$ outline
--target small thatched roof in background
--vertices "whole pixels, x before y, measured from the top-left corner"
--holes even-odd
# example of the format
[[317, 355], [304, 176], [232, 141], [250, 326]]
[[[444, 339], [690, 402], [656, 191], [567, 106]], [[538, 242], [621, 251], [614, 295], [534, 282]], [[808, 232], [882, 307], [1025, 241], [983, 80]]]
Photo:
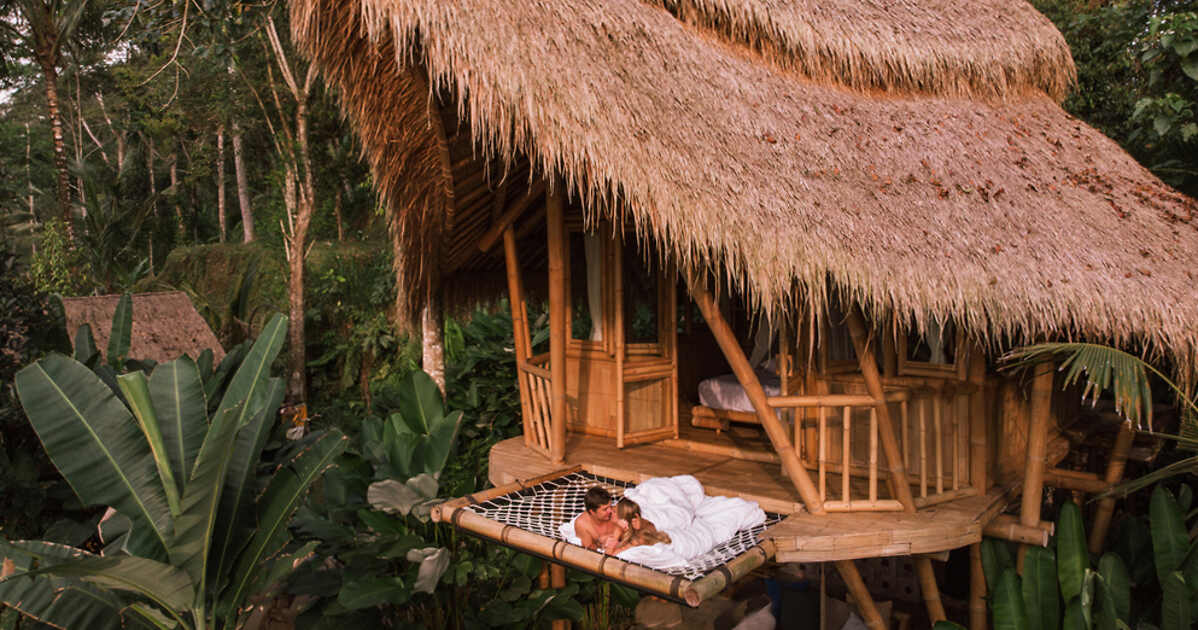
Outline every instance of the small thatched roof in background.
[[[184, 354], [197, 358], [206, 348], [213, 351], [215, 361], [219, 362], [226, 354], [217, 339], [184, 291], [133, 294], [132, 298], [132, 333], [129, 357], [136, 359], [151, 359], [159, 363], [173, 360]], [[67, 330], [73, 342], [76, 331], [83, 324], [89, 324], [98, 348], [102, 354], [106, 352], [113, 318], [121, 295], [63, 298]]]
[[1189, 363], [1198, 347], [1198, 230], [1195, 203], [1161, 183], [1106, 137], [1068, 115], [1055, 104], [1074, 72], [1063, 42], [1048, 21], [1023, 2], [783, 3], [747, 0], [660, 2], [629, 0], [472, 0], [292, 0], [295, 36], [339, 90], [385, 197], [396, 212], [407, 272], [453, 248], [457, 227], [442, 235], [436, 199], [412, 193], [412, 173], [433, 173], [423, 193], [454, 179], [457, 166], [440, 137], [441, 153], [403, 145], [412, 134], [430, 133], [438, 93], [456, 99], [457, 121], [481, 155], [530, 161], [530, 173], [561, 173], [592, 215], [628, 219], [684, 266], [719, 269], [759, 305], [780, 309], [798, 298], [822, 307], [829, 284], [866, 306], [918, 322], [953, 317], [979, 336], [1085, 335], [1119, 342], [1138, 338]]

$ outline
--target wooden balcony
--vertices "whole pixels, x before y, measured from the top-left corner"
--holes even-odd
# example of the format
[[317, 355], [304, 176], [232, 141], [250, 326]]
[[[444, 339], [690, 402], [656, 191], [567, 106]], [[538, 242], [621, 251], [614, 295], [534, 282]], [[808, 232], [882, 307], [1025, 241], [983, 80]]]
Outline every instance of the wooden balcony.
[[[497, 486], [543, 475], [568, 466], [581, 465], [599, 475], [636, 482], [652, 476], [694, 475], [704, 486], [708, 495], [738, 496], [759, 502], [765, 510], [789, 515], [785, 520], [767, 531], [777, 548], [777, 562], [827, 561], [940, 552], [981, 541], [983, 527], [1006, 507], [1010, 493], [996, 488], [983, 495], [968, 496], [921, 508], [916, 514], [861, 512], [813, 515], [805, 511], [793, 484], [782, 472], [777, 457], [766, 440], [750, 432], [719, 434], [683, 426], [678, 439], [618, 449], [611, 438], [572, 433], [567, 436], [566, 464], [553, 464], [518, 437], [498, 443], [490, 453], [490, 481]], [[880, 498], [889, 498], [885, 482], [878, 488]], [[830, 472], [829, 485], [840, 484], [839, 477]]]

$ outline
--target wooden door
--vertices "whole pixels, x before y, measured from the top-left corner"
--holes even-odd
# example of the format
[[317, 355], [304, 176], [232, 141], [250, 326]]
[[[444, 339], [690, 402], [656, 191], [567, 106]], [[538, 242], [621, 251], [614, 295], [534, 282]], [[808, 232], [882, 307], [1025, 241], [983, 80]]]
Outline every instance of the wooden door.
[[678, 437], [676, 287], [673, 270], [664, 270], [652, 263], [661, 259], [654, 255], [646, 255], [636, 247], [620, 244], [614, 265], [616, 360], [619, 383], [617, 401], [617, 446], [621, 448], [630, 445]]

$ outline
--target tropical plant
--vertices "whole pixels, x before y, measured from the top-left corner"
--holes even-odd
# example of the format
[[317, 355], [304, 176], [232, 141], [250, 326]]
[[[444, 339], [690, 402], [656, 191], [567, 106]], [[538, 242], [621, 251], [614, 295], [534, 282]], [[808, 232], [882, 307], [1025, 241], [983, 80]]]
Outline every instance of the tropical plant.
[[284, 577], [307, 551], [282, 555], [290, 540], [287, 526], [309, 487], [344, 448], [345, 438], [336, 433], [317, 434], [293, 446], [264, 485], [256, 474], [283, 395], [283, 380], [268, 375], [283, 342], [287, 319], [276, 315], [241, 361], [210, 415], [202, 368], [187, 356], [156, 366], [148, 376], [138, 369], [118, 376], [116, 392], [81, 362], [55, 353], [22, 370], [15, 379], [20, 400], [49, 457], [86, 505], [111, 506], [118, 535], [100, 554], [41, 541], [3, 542], [4, 577], [0, 584], [0, 601], [28, 615], [60, 627], [116, 628], [126, 624], [157, 628], [234, 628], [251, 598]]
[[[984, 575], [991, 592], [990, 604], [996, 630], [1097, 630], [1136, 629], [1189, 630], [1198, 601], [1198, 541], [1191, 541], [1184, 524], [1193, 495], [1188, 486], [1182, 486], [1182, 503], [1164, 486], [1158, 485], [1152, 494], [1149, 521], [1151, 553], [1141, 553], [1141, 545], [1122, 540], [1114, 552], [1105, 553], [1093, 563], [1088, 553], [1080, 509], [1074, 502], [1066, 503], [1060, 511], [1054, 537], [1055, 548], [1028, 547], [1021, 577], [1016, 571], [1005, 543], [992, 539], [983, 540], [982, 554]], [[1143, 527], [1136, 517], [1129, 517], [1130, 527]], [[1143, 536], [1130, 535], [1148, 545]]]
[[[1172, 393], [1181, 409], [1181, 423], [1177, 436], [1153, 432], [1155, 436], [1175, 440], [1181, 449], [1198, 452], [1198, 400], [1159, 370], [1139, 357], [1109, 346], [1087, 343], [1045, 343], [1015, 349], [1003, 358], [1009, 368], [1018, 368], [1046, 361], [1055, 361], [1064, 376], [1063, 386], [1068, 388], [1084, 380], [1083, 396], [1095, 400], [1108, 391], [1112, 394], [1117, 412], [1134, 422], [1136, 428], [1153, 430], [1150, 424], [1153, 406], [1151, 374]], [[1198, 456], [1187, 457], [1113, 489], [1110, 493], [1123, 495], [1152, 485], [1170, 476], [1198, 472]]]

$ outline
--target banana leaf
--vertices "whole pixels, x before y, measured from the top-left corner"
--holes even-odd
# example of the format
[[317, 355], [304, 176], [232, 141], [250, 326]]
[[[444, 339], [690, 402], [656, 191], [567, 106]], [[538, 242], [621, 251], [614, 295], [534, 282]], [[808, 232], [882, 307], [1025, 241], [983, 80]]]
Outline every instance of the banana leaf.
[[1071, 501], [1063, 505], [1060, 512], [1056, 529], [1057, 564], [1060, 589], [1064, 601], [1068, 602], [1081, 594], [1086, 571], [1089, 565], [1087, 545], [1079, 507]]
[[79, 326], [76, 332], [74, 342], [74, 359], [85, 365], [91, 366], [99, 354], [90, 325], [85, 323]]
[[114, 313], [107, 349], [107, 360], [109, 365], [118, 368], [122, 365], [130, 350], [132, 329], [132, 301], [129, 293], [121, 295]]
[[258, 527], [245, 549], [238, 556], [227, 593], [221, 604], [230, 627], [236, 614], [264, 566], [264, 561], [283, 547], [289, 539], [288, 525], [311, 485], [335, 460], [346, 447], [348, 440], [339, 432], [332, 431], [315, 437], [310, 445], [299, 453], [288, 463], [277, 470], [266, 490], [258, 501]]
[[1162, 579], [1161, 630], [1192, 630], [1192, 612], [1189, 591], [1180, 572], [1174, 571]]
[[984, 575], [988, 586], [992, 589], [998, 582], [999, 578], [1006, 569], [1015, 568], [1007, 544], [1003, 541], [991, 538], [984, 538], [981, 548]]
[[232, 444], [237, 434], [236, 422], [239, 415], [239, 407], [233, 407], [222, 412], [214, 419], [197, 457], [193, 473], [185, 487], [182, 504], [182, 514], [175, 520], [175, 534], [170, 553], [172, 564], [184, 570], [197, 588], [197, 597], [204, 597], [209, 565], [213, 555], [211, 549], [224, 482], [234, 451]]
[[111, 506], [132, 520], [131, 547], [144, 551], [147, 557], [164, 558], [172, 530], [170, 512], [149, 445], [129, 411], [93, 373], [80, 363], [62, 355], [52, 354], [19, 372], [16, 378], [16, 387], [23, 406], [48, 455], [85, 504]]
[[1090, 627], [1083, 611], [1082, 603], [1080, 597], [1075, 597], [1069, 603], [1066, 608], [1062, 628], [1064, 630], [1089, 630]]
[[9, 560], [17, 573], [0, 581], [0, 602], [23, 614], [59, 628], [85, 628], [89, 630], [120, 630], [123, 626], [119, 612], [122, 602], [113, 594], [78, 580], [44, 575], [27, 575], [38, 560], [65, 561], [77, 558], [84, 553], [72, 547], [39, 541], [23, 541], [9, 544], [0, 542], [0, 556]]
[[1117, 630], [1121, 621], [1126, 625], [1126, 620], [1120, 618], [1116, 609], [1115, 598], [1105, 578], [1100, 574], [1095, 580], [1095, 592], [1096, 608], [1093, 612], [1094, 626], [1097, 630]]
[[189, 357], [183, 356], [173, 361], [156, 366], [149, 379], [150, 400], [157, 414], [168, 462], [181, 492], [192, 473], [195, 460], [208, 430], [207, 404], [199, 369]]
[[1163, 588], [1166, 581], [1172, 573], [1179, 570], [1189, 550], [1189, 537], [1184, 525], [1181, 510], [1172, 493], [1159, 484], [1153, 491], [1150, 503], [1150, 523], [1153, 552], [1157, 576]]
[[132, 556], [107, 557], [89, 556], [64, 561], [36, 569], [31, 575], [41, 574], [80, 579], [104, 588], [131, 592], [148, 599], [164, 610], [173, 612], [187, 609], [191, 606], [195, 596], [193, 585], [185, 573], [168, 564], [149, 559]]
[[1105, 553], [1099, 561], [1099, 572], [1102, 578], [1103, 594], [1109, 598], [1116, 618], [1126, 623], [1130, 622], [1131, 603], [1129, 574], [1122, 560], [1118, 555], [1111, 553]]
[[285, 339], [287, 324], [287, 317], [277, 313], [266, 325], [237, 369], [224, 393], [217, 412], [237, 406], [241, 408], [238, 424], [239, 428], [250, 421], [268, 401], [270, 394], [268, 385], [270, 367], [280, 350]]
[[1006, 568], [1001, 573], [993, 590], [992, 607], [994, 630], [1028, 630], [1028, 625], [1026, 609], [1022, 597], [1019, 579], [1015, 572], [1014, 568]]
[[180, 488], [168, 457], [158, 418], [151, 400], [148, 381], [142, 372], [133, 372], [121, 375], [117, 379], [126, 401], [138, 422], [140, 428], [150, 447], [172, 517], [177, 517], [180, 512]]
[[1034, 546], [1027, 549], [1021, 583], [1023, 600], [1028, 614], [1028, 630], [1057, 630], [1060, 618], [1059, 597], [1057, 589], [1057, 569], [1055, 556], [1051, 550]]

